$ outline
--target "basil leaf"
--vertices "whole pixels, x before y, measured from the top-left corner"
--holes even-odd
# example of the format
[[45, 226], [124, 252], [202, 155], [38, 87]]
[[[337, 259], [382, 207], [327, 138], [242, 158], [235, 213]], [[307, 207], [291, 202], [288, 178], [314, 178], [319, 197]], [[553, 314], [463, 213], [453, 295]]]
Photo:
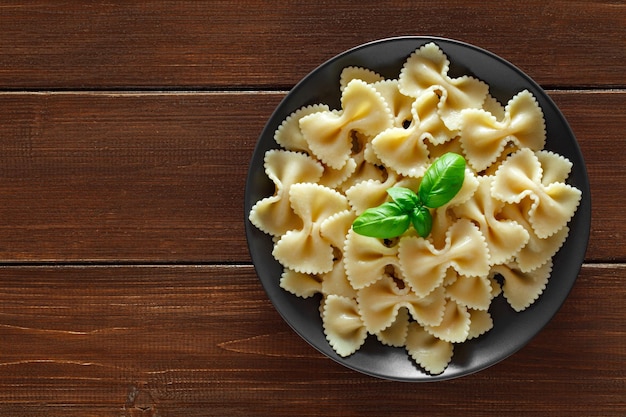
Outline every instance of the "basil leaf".
[[366, 236], [384, 239], [397, 237], [404, 233], [408, 228], [410, 224], [410, 217], [396, 202], [386, 202], [379, 206], [365, 210], [360, 216], [355, 219], [352, 228], [357, 233]]
[[454, 153], [446, 153], [434, 161], [434, 163], [426, 170], [418, 191], [421, 202], [426, 206], [432, 208], [437, 208], [449, 202], [458, 192], [463, 185], [465, 173], [465, 161], [463, 157]]
[[387, 188], [387, 192], [393, 200], [395, 202], [407, 213], [413, 210], [417, 206], [421, 205], [419, 198], [416, 193], [411, 190], [407, 188], [401, 187], [392, 187], [388, 189]]
[[428, 236], [431, 232], [433, 220], [430, 211], [426, 206], [420, 206], [415, 208], [411, 213], [411, 221], [414, 227], [420, 236], [424, 238]]

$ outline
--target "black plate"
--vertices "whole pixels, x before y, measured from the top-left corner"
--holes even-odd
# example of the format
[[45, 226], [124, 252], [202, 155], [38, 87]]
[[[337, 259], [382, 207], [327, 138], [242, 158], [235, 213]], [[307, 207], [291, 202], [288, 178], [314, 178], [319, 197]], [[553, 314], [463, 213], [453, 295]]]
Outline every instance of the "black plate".
[[[245, 221], [249, 250], [258, 275], [272, 303], [284, 319], [299, 335], [322, 353], [349, 368], [372, 376], [399, 381], [430, 381], [450, 379], [470, 374], [495, 364], [522, 348], [551, 320], [567, 297], [578, 275], [585, 256], [590, 230], [591, 205], [588, 178], [583, 158], [574, 135], [563, 115], [541, 87], [528, 76], [507, 61], [487, 51], [468, 44], [448, 39], [428, 37], [400, 37], [381, 40], [359, 46], [334, 57], [310, 73], [292, 89], [275, 110], [261, 134], [250, 163], [245, 192]], [[411, 359], [404, 348], [386, 347], [369, 335], [365, 344], [353, 355], [343, 358], [336, 354], [325, 339], [319, 311], [319, 298], [302, 299], [280, 288], [279, 281], [283, 268], [271, 255], [273, 245], [271, 238], [258, 230], [247, 219], [250, 209], [257, 201], [274, 193], [274, 186], [264, 173], [263, 157], [267, 150], [278, 147], [273, 139], [274, 131], [288, 115], [304, 105], [324, 103], [333, 108], [340, 108], [339, 78], [342, 69], [348, 66], [362, 66], [373, 70], [387, 78], [397, 78], [403, 64], [409, 55], [421, 46], [431, 41], [436, 43], [447, 56], [451, 63], [449, 75], [454, 76], [470, 74], [489, 84], [491, 94], [505, 105], [517, 92], [527, 89], [536, 97], [545, 115], [547, 134], [546, 148], [568, 158], [574, 164], [568, 183], [582, 190], [582, 199], [577, 212], [569, 224], [571, 233], [560, 251], [555, 255], [552, 275], [544, 292], [532, 306], [519, 314], [512, 310], [501, 295], [493, 300], [490, 310], [494, 321], [493, 329], [476, 339], [455, 346], [452, 361], [442, 374], [432, 376], [421, 370]]]

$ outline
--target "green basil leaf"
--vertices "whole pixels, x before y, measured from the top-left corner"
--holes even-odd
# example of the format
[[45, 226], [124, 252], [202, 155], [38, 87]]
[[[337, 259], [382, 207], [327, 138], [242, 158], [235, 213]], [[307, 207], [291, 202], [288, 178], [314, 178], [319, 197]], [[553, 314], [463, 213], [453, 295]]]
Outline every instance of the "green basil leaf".
[[379, 206], [365, 210], [353, 223], [352, 228], [357, 233], [366, 236], [384, 239], [393, 238], [401, 235], [407, 230], [410, 224], [410, 217], [396, 202], [386, 202]]
[[420, 236], [425, 238], [430, 234], [432, 227], [433, 220], [429, 209], [425, 206], [421, 206], [416, 208], [411, 213], [411, 221], [415, 229]]
[[418, 193], [420, 199], [425, 206], [432, 208], [437, 208], [447, 203], [456, 195], [463, 185], [465, 173], [465, 161], [463, 157], [454, 153], [446, 153], [434, 161], [432, 165], [426, 171], [419, 188]]
[[395, 203], [397, 203], [404, 211], [408, 213], [421, 204], [419, 198], [416, 193], [411, 190], [407, 188], [401, 187], [392, 187], [388, 189], [387, 188], [387, 192]]

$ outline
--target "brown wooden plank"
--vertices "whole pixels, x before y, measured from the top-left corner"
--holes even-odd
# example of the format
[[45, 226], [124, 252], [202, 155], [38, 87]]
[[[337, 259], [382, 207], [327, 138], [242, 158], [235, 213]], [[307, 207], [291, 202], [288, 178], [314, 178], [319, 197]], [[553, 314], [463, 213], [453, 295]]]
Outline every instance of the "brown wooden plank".
[[525, 348], [499, 364], [471, 376], [445, 382], [414, 385], [380, 380], [351, 371], [320, 355], [289, 328], [271, 306], [251, 267], [0, 267], [0, 415], [93, 416], [177, 415], [194, 416], [393, 415], [413, 417], [418, 409], [420, 415], [443, 416], [458, 415], [617, 416], [626, 404], [626, 377], [623, 366], [626, 356], [626, 327], [622, 313], [626, 307], [626, 266], [602, 264], [584, 266], [572, 293], [552, 322]]
[[181, 94], [167, 95], [55, 94], [32, 95], [6, 94], [0, 97], [0, 139], [3, 151], [0, 157], [0, 192], [7, 203], [0, 208], [3, 235], [0, 239], [0, 258], [7, 260], [73, 260], [141, 259], [156, 260], [236, 261], [247, 258], [243, 229], [243, 195], [248, 163], [254, 146], [266, 119], [281, 98], [280, 94]]
[[622, 91], [593, 92], [551, 91], [550, 94], [567, 119], [580, 145], [589, 176], [592, 202], [592, 223], [591, 236], [587, 253], [588, 259], [610, 261], [626, 261], [626, 248], [620, 243], [623, 239], [626, 222], [620, 214], [626, 205], [626, 197], [623, 192], [626, 182], [626, 155], [622, 150], [624, 146], [624, 135], [618, 132], [626, 130], [626, 114], [622, 110], [626, 104], [626, 93]]
[[[249, 162], [257, 139], [267, 119], [284, 93], [187, 93], [136, 94], [82, 93], [0, 94], [0, 199], [4, 202], [0, 207], [0, 261], [50, 261], [61, 260], [192, 262], [201, 261], [230, 262], [249, 261], [244, 233], [243, 192]], [[567, 117], [580, 143], [590, 176], [593, 205], [592, 236], [587, 256], [589, 260], [614, 261], [626, 259], [626, 247], [620, 243], [626, 227], [620, 208], [626, 206], [626, 195], [618, 191], [626, 188], [626, 156], [619, 151], [626, 123], [624, 112], [609, 110], [626, 108], [626, 93], [622, 91], [550, 91]]]
[[536, 0], [520, 2], [447, 1], [410, 3], [385, 1], [336, 1], [329, 7], [306, 1], [282, 1], [269, 3], [257, 0], [242, 2], [184, 1], [124, 2], [91, 2], [87, 5], [75, 2], [3, 1], [0, 17], [0, 86], [7, 88], [139, 88], [172, 87], [198, 88], [269, 86], [284, 88], [292, 85], [315, 67], [340, 52], [372, 40], [403, 35], [429, 35], [458, 39], [488, 49], [514, 63], [544, 85], [624, 86], [623, 64], [626, 59], [626, 7], [619, 1], [600, 1]]

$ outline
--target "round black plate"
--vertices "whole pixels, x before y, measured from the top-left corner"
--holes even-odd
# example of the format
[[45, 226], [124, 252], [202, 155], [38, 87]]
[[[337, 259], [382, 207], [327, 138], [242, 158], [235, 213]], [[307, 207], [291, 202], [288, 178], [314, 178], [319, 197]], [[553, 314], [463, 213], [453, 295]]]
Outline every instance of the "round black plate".
[[[585, 164], [575, 137], [563, 115], [541, 87], [528, 76], [507, 61], [487, 51], [465, 43], [448, 39], [428, 37], [398, 37], [368, 43], [347, 51], [329, 60], [313, 71], [295, 86], [276, 108], [261, 134], [250, 163], [245, 192], [245, 223], [249, 249], [257, 273], [272, 303], [284, 319], [299, 335], [322, 353], [349, 368], [372, 376], [399, 381], [430, 381], [450, 379], [474, 373], [499, 362], [523, 347], [542, 329], [557, 312], [568, 295], [579, 273], [586, 251], [590, 230], [591, 205], [588, 179]], [[264, 173], [263, 157], [267, 150], [278, 147], [273, 139], [274, 131], [288, 115], [304, 105], [324, 103], [335, 109], [340, 108], [339, 78], [342, 69], [348, 66], [361, 66], [375, 71], [387, 78], [397, 78], [404, 62], [411, 53], [428, 42], [435, 42], [447, 56], [451, 63], [449, 74], [453, 76], [472, 75], [489, 84], [491, 94], [504, 104], [518, 92], [527, 89], [536, 97], [545, 115], [547, 134], [546, 148], [568, 158], [574, 164], [568, 182], [582, 191], [582, 200], [577, 212], [569, 224], [570, 232], [568, 239], [553, 259], [553, 271], [545, 291], [533, 305], [521, 313], [517, 313], [509, 307], [502, 295], [493, 300], [490, 310], [494, 321], [493, 329], [478, 338], [455, 346], [452, 361], [441, 375], [428, 375], [415, 364], [404, 349], [384, 346], [371, 335], [357, 353], [345, 358], [338, 356], [326, 341], [319, 312], [319, 298], [302, 299], [280, 288], [279, 281], [283, 268], [271, 255], [273, 246], [271, 237], [260, 232], [247, 219], [250, 209], [257, 201], [274, 193], [274, 186]]]

